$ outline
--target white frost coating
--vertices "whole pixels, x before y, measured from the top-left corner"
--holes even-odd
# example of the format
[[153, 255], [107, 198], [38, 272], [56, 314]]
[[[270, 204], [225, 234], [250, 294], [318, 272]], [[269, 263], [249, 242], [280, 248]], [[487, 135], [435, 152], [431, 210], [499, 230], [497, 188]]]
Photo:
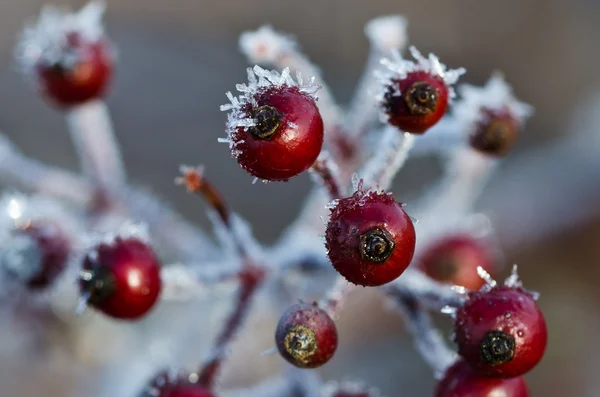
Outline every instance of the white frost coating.
[[98, 255], [97, 248], [101, 245], [114, 245], [119, 240], [132, 239], [136, 239], [150, 245], [150, 237], [147, 223], [135, 222], [129, 219], [124, 219], [118, 216], [106, 217], [105, 224], [101, 227], [110, 231], [101, 231], [88, 234], [82, 238], [83, 253], [94, 262]]
[[240, 36], [239, 43], [241, 50], [248, 58], [251, 63], [260, 64], [277, 64], [285, 54], [293, 53], [298, 51], [297, 44], [293, 37], [281, 33], [276, 31], [269, 25], [265, 25], [254, 31], [243, 32]]
[[[248, 84], [237, 84], [236, 88], [241, 94], [236, 97], [230, 92], [225, 93], [230, 102], [230, 104], [221, 105], [220, 110], [228, 112], [226, 128], [228, 136], [226, 139], [221, 138], [218, 142], [228, 142], [233, 156], [236, 157], [240, 154], [236, 147], [242, 141], [231, 137], [236, 133], [238, 128], [242, 127], [245, 131], [250, 127], [254, 126], [256, 122], [247, 111], [248, 106], [255, 108], [259, 106], [256, 100], [257, 95], [269, 88], [280, 89], [284, 87], [297, 87], [301, 92], [306, 94], [317, 100], [317, 92], [321, 87], [315, 83], [314, 76], [305, 84], [300, 73], [298, 71], [295, 81], [291, 76], [289, 68], [286, 68], [280, 73], [275, 70], [270, 71], [262, 68], [257, 65], [252, 68], [247, 68], [248, 80]], [[291, 128], [295, 127], [291, 124]]]
[[508, 287], [513, 288], [522, 287], [523, 285], [518, 274], [518, 265], [514, 264], [512, 268], [510, 276], [505, 280], [504, 285]]
[[16, 51], [16, 57], [19, 64], [25, 73], [32, 73], [39, 64], [50, 66], [58, 64], [66, 68], [71, 67], [87, 55], [75, 51], [68, 45], [68, 34], [77, 33], [82, 40], [92, 43], [99, 41], [104, 37], [104, 30], [101, 22], [105, 9], [105, 3], [101, 1], [92, 1], [78, 11], [74, 12], [53, 6], [43, 6], [37, 21], [26, 26], [19, 41]]
[[230, 261], [224, 260], [213, 263], [204, 262], [198, 265], [182, 264], [173, 264], [165, 266], [161, 269], [161, 278], [163, 285], [163, 289], [161, 293], [161, 300], [168, 301], [188, 301], [194, 299], [201, 299], [213, 296], [215, 288], [219, 284], [235, 277], [243, 264], [238, 261]]
[[332, 381], [328, 382], [321, 387], [321, 392], [320, 397], [333, 397], [339, 394], [341, 395], [358, 396], [381, 397], [381, 394], [379, 390], [368, 386], [361, 382], [347, 380], [342, 382]]
[[373, 46], [382, 51], [389, 51], [404, 48], [408, 42], [407, 29], [408, 22], [402, 15], [390, 15], [388, 16], [384, 16], [373, 19], [365, 25], [365, 34]]
[[495, 287], [496, 287], [497, 283], [486, 270], [483, 269], [483, 267], [479, 266], [477, 268], [477, 273], [481, 279], [482, 278], [485, 282], [485, 283], [481, 289], [481, 290], [486, 291], [488, 291]]
[[529, 116], [533, 113], [533, 107], [525, 103], [519, 101], [514, 97], [511, 86], [507, 84], [500, 72], [494, 72], [483, 87], [479, 87], [467, 84], [464, 84], [459, 87], [461, 98], [454, 107], [453, 115], [458, 125], [456, 127], [464, 134], [468, 134], [475, 128], [483, 115], [482, 109], [497, 110], [506, 110], [520, 123], [524, 123]]
[[[438, 57], [431, 53], [426, 59], [413, 45], [409, 49], [415, 61], [406, 60], [402, 58], [399, 51], [392, 51], [391, 58], [383, 58], [380, 63], [385, 67], [385, 71], [379, 71], [375, 74], [381, 85], [381, 90], [378, 95], [378, 100], [382, 101], [389, 87], [392, 86], [396, 91], [392, 94], [396, 96], [401, 96], [396, 84], [392, 84], [394, 80], [401, 80], [407, 77], [408, 74], [414, 72], [426, 72], [432, 75], [442, 78], [448, 89], [448, 94], [450, 102], [456, 95], [452, 86], [458, 81], [459, 77], [466, 72], [466, 68], [448, 69], [445, 64], [441, 63]], [[381, 111], [382, 121], [386, 122], [387, 116]]]

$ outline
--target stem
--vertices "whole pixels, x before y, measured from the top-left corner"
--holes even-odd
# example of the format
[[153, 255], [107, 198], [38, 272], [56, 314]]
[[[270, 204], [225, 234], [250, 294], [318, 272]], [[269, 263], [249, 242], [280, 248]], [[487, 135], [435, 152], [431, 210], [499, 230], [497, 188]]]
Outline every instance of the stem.
[[310, 169], [311, 173], [314, 177], [326, 190], [331, 200], [339, 199], [343, 197], [342, 190], [340, 184], [337, 170], [337, 166], [329, 157], [326, 153], [316, 161]]
[[112, 191], [125, 185], [126, 175], [119, 147], [114, 135], [112, 124], [108, 110], [104, 102], [100, 101], [92, 101], [70, 109], [67, 114], [67, 121], [70, 133], [80, 159], [82, 170], [92, 181], [104, 189]]
[[339, 313], [343, 305], [352, 290], [353, 291], [356, 287], [356, 285], [349, 283], [347, 280], [340, 276], [338, 276], [336, 280], [334, 285], [328, 293], [324, 301], [320, 305], [322, 309], [326, 311], [329, 316], [333, 319], [335, 319]]

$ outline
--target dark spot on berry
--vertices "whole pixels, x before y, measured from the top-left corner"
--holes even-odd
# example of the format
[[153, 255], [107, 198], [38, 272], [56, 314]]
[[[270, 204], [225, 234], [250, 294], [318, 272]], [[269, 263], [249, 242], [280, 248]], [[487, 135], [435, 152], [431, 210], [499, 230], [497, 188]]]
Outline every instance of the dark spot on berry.
[[273, 106], [267, 105], [259, 107], [253, 114], [256, 125], [249, 128], [249, 129], [253, 136], [260, 139], [270, 139], [277, 131], [281, 124], [282, 118], [280, 113]]
[[412, 84], [405, 94], [404, 98], [408, 106], [410, 113], [414, 115], [428, 115], [434, 113], [436, 109], [439, 96], [439, 90], [430, 84], [422, 81], [419, 81]]
[[382, 228], [375, 228], [368, 231], [360, 236], [360, 248], [361, 258], [378, 264], [383, 263], [391, 256], [395, 248], [395, 243], [392, 237], [388, 231]]
[[310, 357], [314, 355], [317, 349], [317, 343], [316, 336], [313, 330], [302, 325], [296, 325], [289, 330], [284, 339], [284, 345], [287, 352], [295, 359], [303, 363], [307, 363], [310, 361]]
[[110, 269], [105, 267], [98, 267], [94, 269], [85, 271], [81, 278], [81, 282], [82, 290], [90, 294], [89, 301], [93, 304], [99, 303], [113, 294], [116, 288], [116, 281]]
[[481, 359], [486, 363], [492, 365], [498, 365], [506, 363], [513, 359], [515, 352], [515, 340], [513, 336], [501, 331], [494, 330], [487, 333], [480, 345]]

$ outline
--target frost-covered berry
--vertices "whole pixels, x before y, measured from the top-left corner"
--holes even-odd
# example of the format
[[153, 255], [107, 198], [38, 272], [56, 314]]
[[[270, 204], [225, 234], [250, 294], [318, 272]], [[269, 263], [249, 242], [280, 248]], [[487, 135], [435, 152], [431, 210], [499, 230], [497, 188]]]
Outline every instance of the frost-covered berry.
[[451, 367], [446, 371], [442, 379], [438, 382], [433, 397], [529, 397], [529, 392], [523, 377], [517, 377], [506, 379], [490, 378], [477, 373], [463, 360], [459, 360]]
[[464, 306], [458, 309], [455, 320], [455, 340], [458, 345], [458, 352], [478, 373], [491, 377], [508, 378], [523, 375], [537, 365], [544, 353], [547, 341], [547, 330], [545, 320], [532, 295], [519, 286], [510, 286], [506, 285], [487, 288], [469, 294]]
[[226, 93], [231, 103], [220, 108], [225, 111], [229, 111], [227, 125], [228, 138], [224, 140], [229, 142], [232, 155], [244, 170], [258, 178], [271, 181], [284, 181], [305, 171], [313, 164], [321, 151], [324, 131], [323, 122], [315, 101], [318, 87], [313, 82], [305, 86], [299, 76], [296, 83], [291, 77], [287, 68], [280, 74], [275, 71], [268, 71], [256, 66], [248, 71], [249, 83], [236, 86], [242, 94], [236, 98], [230, 93]]
[[335, 324], [328, 314], [315, 304], [298, 304], [292, 306], [283, 314], [278, 323], [275, 334], [276, 345], [281, 355], [290, 363], [301, 368], [317, 368], [330, 360], [336, 350], [338, 342], [337, 330]]
[[45, 97], [58, 106], [67, 107], [81, 104], [90, 100], [101, 98], [107, 90], [113, 71], [113, 52], [110, 44], [104, 35], [101, 20], [105, 5], [94, 1], [76, 13], [64, 12], [52, 7], [44, 8], [36, 24], [27, 28], [24, 33], [18, 49], [18, 57], [24, 71], [36, 80], [38, 87]]
[[390, 193], [362, 190], [362, 182], [352, 196], [338, 200], [332, 208], [325, 236], [329, 259], [336, 270], [351, 283], [364, 286], [377, 286], [385, 284], [399, 277], [410, 264], [414, 254], [416, 238], [413, 222], [402, 208], [402, 204], [395, 201]]
[[449, 70], [431, 53], [428, 59], [424, 57], [412, 46], [410, 51], [417, 62], [408, 61], [401, 58], [399, 53], [395, 52], [393, 60], [385, 59], [381, 62], [388, 68], [381, 76], [383, 90], [380, 101], [384, 118], [389, 124], [393, 125], [406, 132], [421, 134], [434, 125], [443, 117], [447, 110], [449, 102], [455, 95], [452, 86], [464, 72], [464, 69]]
[[469, 137], [469, 141], [472, 147], [479, 151], [490, 155], [499, 156], [506, 154], [514, 145], [518, 137], [520, 125], [517, 119], [506, 109], [501, 110], [481, 109], [482, 114], [480, 120]]
[[453, 235], [442, 238], [428, 246], [423, 250], [423, 254], [420, 258], [418, 264], [423, 271], [432, 278], [441, 282], [462, 286], [468, 289], [476, 290], [482, 287], [485, 281], [478, 275], [477, 268], [480, 267], [489, 272], [493, 272], [494, 262], [494, 258], [490, 249], [484, 242], [469, 235]]
[[198, 375], [193, 373], [189, 374], [180, 373], [173, 371], [163, 371], [154, 377], [149, 387], [142, 393], [140, 397], [216, 397], [213, 393], [203, 386], [198, 383]]
[[100, 243], [85, 257], [80, 283], [81, 294], [87, 296], [91, 305], [107, 315], [121, 319], [136, 319], [146, 314], [155, 305], [161, 290], [160, 265], [155, 254], [149, 244], [137, 238], [131, 237], [116, 237], [113, 241]]

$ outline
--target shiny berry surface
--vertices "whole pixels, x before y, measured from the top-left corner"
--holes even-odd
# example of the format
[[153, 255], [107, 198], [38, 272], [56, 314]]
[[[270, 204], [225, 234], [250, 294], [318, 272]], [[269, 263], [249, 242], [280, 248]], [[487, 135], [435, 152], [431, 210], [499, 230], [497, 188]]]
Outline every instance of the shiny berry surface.
[[388, 123], [395, 126], [403, 131], [417, 134], [421, 134], [434, 125], [443, 117], [447, 110], [449, 98], [449, 89], [442, 78], [425, 71], [415, 71], [407, 74], [405, 78], [392, 80], [385, 93], [382, 105], [384, 111], [388, 118]]
[[494, 262], [494, 258], [490, 249], [483, 241], [467, 235], [455, 235], [442, 238], [424, 249], [423, 254], [418, 262], [419, 267], [428, 275], [435, 280], [445, 283], [462, 286], [468, 289], [477, 290], [483, 286], [484, 280], [477, 274], [477, 267], [481, 267], [489, 273], [493, 273]]
[[83, 265], [83, 272], [80, 284], [82, 294], [90, 294], [89, 302], [92, 306], [110, 316], [121, 319], [136, 319], [147, 313], [155, 305], [161, 290], [160, 265], [155, 254], [148, 244], [135, 238], [129, 238], [125, 239], [117, 238], [114, 242], [97, 246], [92, 254], [88, 254]]
[[40, 265], [38, 271], [31, 276], [27, 283], [28, 287], [35, 290], [44, 288], [52, 284], [55, 279], [60, 275], [66, 266], [67, 261], [71, 248], [70, 242], [66, 235], [60, 227], [54, 223], [44, 222], [30, 223], [25, 227], [16, 231], [25, 234], [32, 238], [37, 244], [40, 251]]
[[447, 370], [442, 379], [438, 382], [433, 397], [529, 397], [528, 389], [524, 380], [521, 376], [508, 379], [489, 378], [476, 373], [464, 360], [460, 360]]
[[81, 104], [90, 100], [101, 98], [107, 90], [113, 71], [113, 61], [109, 43], [104, 40], [92, 43], [84, 41], [75, 33], [68, 37], [65, 51], [72, 56], [73, 60], [72, 64], [60, 63], [53, 65], [40, 64], [37, 68], [38, 78], [41, 90], [47, 98], [60, 107], [69, 107]]
[[302, 92], [296, 87], [283, 86], [266, 88], [256, 93], [254, 99], [256, 103], [248, 103], [242, 110], [246, 118], [254, 119], [255, 125], [246, 129], [238, 126], [235, 131], [230, 134], [234, 155], [242, 168], [251, 174], [261, 179], [273, 181], [284, 181], [305, 171], [312, 165], [320, 153], [323, 144], [324, 130], [322, 118], [313, 98]]
[[493, 288], [489, 291], [482, 290], [470, 293], [463, 307], [457, 310], [455, 322], [455, 339], [458, 345], [458, 353], [480, 374], [492, 377], [508, 378], [523, 375], [537, 365], [544, 353], [547, 341], [547, 330], [544, 318], [532, 296], [523, 289], [502, 286]]
[[301, 368], [313, 368], [320, 367], [331, 359], [336, 350], [338, 342], [337, 327], [327, 313], [315, 305], [307, 304], [298, 304], [292, 306], [283, 314], [278, 323], [275, 334], [276, 345], [281, 355], [290, 363]]
[[401, 203], [395, 201], [391, 194], [364, 190], [360, 187], [352, 196], [339, 200], [336, 206], [332, 209], [325, 236], [329, 259], [337, 271], [351, 283], [364, 286], [377, 286], [385, 284], [399, 277], [410, 264], [414, 254], [416, 238], [412, 221], [402, 208]]
[[482, 109], [481, 119], [473, 132], [469, 137], [469, 142], [473, 148], [488, 155], [499, 156], [505, 155], [514, 145], [517, 140], [520, 127], [518, 120], [507, 110], [496, 110]]

